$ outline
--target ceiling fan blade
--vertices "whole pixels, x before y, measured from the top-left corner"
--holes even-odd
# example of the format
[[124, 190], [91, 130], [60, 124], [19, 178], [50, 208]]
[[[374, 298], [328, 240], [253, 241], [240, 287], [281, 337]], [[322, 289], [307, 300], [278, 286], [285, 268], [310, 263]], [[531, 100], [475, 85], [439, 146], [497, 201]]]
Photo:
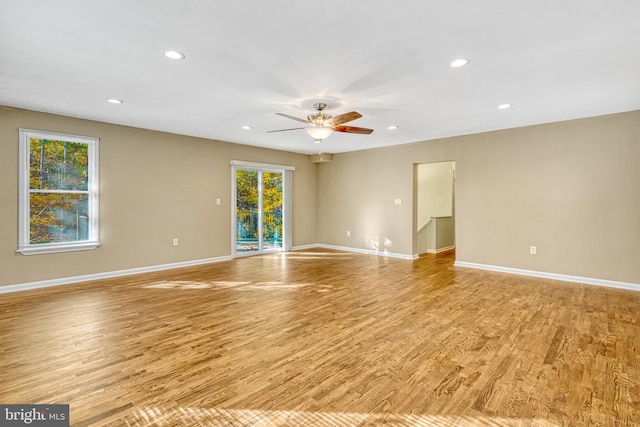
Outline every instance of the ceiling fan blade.
[[354, 111], [346, 113], [334, 117], [330, 119], [330, 121], [334, 126], [337, 125], [355, 120], [362, 117], [362, 115], [361, 114]]
[[299, 130], [305, 129], [304, 127], [300, 127], [298, 128], [291, 128], [287, 129], [273, 130], [267, 131], [267, 133], [280, 132], [286, 131]]
[[303, 123], [310, 124], [310, 123], [308, 120], [304, 119], [302, 119], [292, 116], [282, 113], [275, 113], [278, 115]]
[[373, 129], [349, 126], [335, 126], [332, 128], [334, 131], [341, 132], [349, 133], [364, 134], [371, 134], [373, 131]]

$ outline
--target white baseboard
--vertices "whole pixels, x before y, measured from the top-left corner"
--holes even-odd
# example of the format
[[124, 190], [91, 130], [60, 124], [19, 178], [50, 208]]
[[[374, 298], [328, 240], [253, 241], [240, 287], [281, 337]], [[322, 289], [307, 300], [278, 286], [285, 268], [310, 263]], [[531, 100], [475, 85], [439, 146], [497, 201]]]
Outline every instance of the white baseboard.
[[306, 245], [294, 246], [290, 249], [293, 250], [304, 250], [317, 248], [319, 247], [318, 244], [310, 244]]
[[550, 279], [562, 281], [571, 282], [608, 287], [640, 291], [640, 284], [599, 279], [585, 277], [560, 274], [544, 272], [514, 268], [490, 265], [480, 264], [461, 261], [455, 261], [454, 266], [485, 270], [527, 276]]
[[0, 294], [25, 290], [30, 290], [42, 288], [69, 284], [95, 280], [144, 273], [166, 270], [225, 261], [231, 260], [232, 256], [219, 257], [166, 264], [122, 270], [63, 278], [32, 282], [4, 286], [0, 286]]
[[455, 249], [455, 245], [451, 245], [453, 246], [442, 247], [444, 248], [432, 249], [427, 249], [426, 253], [435, 254], [436, 254], [444, 252]]

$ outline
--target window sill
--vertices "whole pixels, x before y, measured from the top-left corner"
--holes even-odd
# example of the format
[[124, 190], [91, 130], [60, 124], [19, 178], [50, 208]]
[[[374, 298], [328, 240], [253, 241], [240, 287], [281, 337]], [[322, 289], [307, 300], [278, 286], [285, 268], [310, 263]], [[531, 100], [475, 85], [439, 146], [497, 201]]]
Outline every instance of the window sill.
[[35, 245], [22, 247], [16, 251], [24, 255], [34, 255], [52, 253], [69, 252], [74, 251], [93, 250], [100, 246], [100, 242], [84, 242], [80, 243], [58, 244], [49, 244]]

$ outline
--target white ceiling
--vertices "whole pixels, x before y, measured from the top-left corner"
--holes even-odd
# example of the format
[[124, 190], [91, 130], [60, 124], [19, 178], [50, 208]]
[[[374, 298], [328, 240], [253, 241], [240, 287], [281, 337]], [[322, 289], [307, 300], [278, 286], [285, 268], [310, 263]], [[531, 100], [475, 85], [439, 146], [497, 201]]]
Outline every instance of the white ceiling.
[[[162, 131], [309, 154], [320, 152], [335, 153], [640, 109], [640, 0], [399, 0], [304, 1], [298, 0], [0, 0], [0, 104]], [[299, 127], [297, 122], [275, 115], [276, 111], [305, 118], [315, 101], [327, 101], [330, 115], [356, 110], [365, 116], [348, 124], [375, 129], [373, 135], [334, 134], [318, 146], [303, 130], [266, 134], [267, 130]], [[162, 55], [168, 48], [184, 52], [186, 59], [173, 62]], [[471, 59], [467, 66], [453, 70], [448, 64], [459, 56]], [[120, 106], [105, 102], [109, 96], [125, 100]], [[509, 110], [496, 109], [500, 103], [513, 103]], [[400, 126], [396, 131], [386, 129], [391, 124]]]

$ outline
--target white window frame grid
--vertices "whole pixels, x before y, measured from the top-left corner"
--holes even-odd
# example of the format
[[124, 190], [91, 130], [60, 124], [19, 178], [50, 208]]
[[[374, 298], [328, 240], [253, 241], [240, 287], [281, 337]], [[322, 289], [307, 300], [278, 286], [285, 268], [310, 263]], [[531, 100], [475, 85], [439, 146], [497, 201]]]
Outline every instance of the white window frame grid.
[[[18, 252], [24, 255], [29, 255], [86, 250], [92, 250], [100, 246], [99, 235], [99, 138], [20, 128], [19, 133], [19, 231]], [[88, 223], [89, 231], [88, 240], [70, 242], [30, 244], [30, 195], [32, 191], [30, 187], [30, 142], [31, 138], [54, 140], [84, 144], [88, 144], [88, 190], [40, 190], [36, 192], [59, 193], [80, 193], [88, 195]]]

